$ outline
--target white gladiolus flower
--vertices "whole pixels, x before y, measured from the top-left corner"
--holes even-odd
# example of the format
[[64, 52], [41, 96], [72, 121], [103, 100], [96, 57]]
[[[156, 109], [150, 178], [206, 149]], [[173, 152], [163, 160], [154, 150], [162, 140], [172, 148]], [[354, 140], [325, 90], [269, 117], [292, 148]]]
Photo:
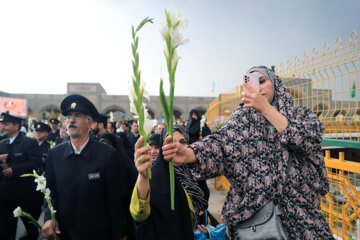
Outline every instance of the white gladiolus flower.
[[147, 118], [145, 118], [144, 121], [144, 128], [146, 135], [149, 135], [151, 132], [156, 123], [156, 120], [151, 120]]
[[50, 197], [50, 193], [51, 193], [49, 189], [50, 188], [46, 188], [43, 192], [43, 193], [45, 197], [45, 199], [46, 199], [50, 200], [51, 198]]
[[184, 18], [182, 14], [177, 11], [175, 11], [171, 16], [171, 25], [173, 26], [179, 22], [179, 26], [177, 27], [185, 28], [187, 26], [188, 22], [188, 20]]
[[204, 127], [206, 121], [206, 117], [207, 116], [203, 115], [201, 120], [200, 122], [200, 126], [201, 130], [203, 126]]
[[22, 211], [21, 207], [18, 206], [13, 212], [14, 217], [16, 218], [17, 217], [21, 217], [22, 215]]
[[140, 84], [140, 91], [144, 90], [143, 91], [143, 97], [150, 101], [150, 97], [149, 93], [145, 90], [145, 85], [146, 85], [144, 81], [141, 81]]
[[138, 115], [135, 104], [132, 102], [130, 102], [130, 112], [136, 115]]
[[132, 84], [129, 88], [129, 98], [132, 103], [135, 99], [137, 99], [137, 98], [134, 87], [133, 86]]
[[49, 209], [52, 214], [55, 214], [57, 212], [53, 207], [52, 205]]
[[188, 39], [184, 39], [182, 34], [176, 29], [174, 29], [170, 28], [169, 30], [169, 34], [171, 39], [171, 43], [174, 48], [175, 46], [175, 48], [188, 42]]
[[44, 176], [43, 175], [39, 176], [33, 180], [37, 183], [37, 187], [36, 189], [37, 191], [41, 191], [45, 189], [46, 187], [46, 180]]

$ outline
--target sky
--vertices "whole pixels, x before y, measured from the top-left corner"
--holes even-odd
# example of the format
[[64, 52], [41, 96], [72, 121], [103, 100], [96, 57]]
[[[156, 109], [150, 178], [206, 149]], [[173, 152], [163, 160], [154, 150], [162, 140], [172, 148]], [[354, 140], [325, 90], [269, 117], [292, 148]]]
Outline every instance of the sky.
[[150, 95], [159, 95], [160, 74], [165, 80], [165, 92], [168, 92], [166, 64], [163, 52], [165, 44], [160, 35], [161, 23], [165, 22], [164, 9], [180, 12], [190, 22], [182, 33], [190, 41], [178, 48], [179, 61], [176, 76], [175, 96], [201, 96], [214, 97], [240, 84], [243, 74], [251, 67], [257, 65], [279, 65], [289, 59], [293, 60], [296, 55], [302, 57], [305, 51], [311, 52], [314, 47], [321, 49], [325, 42], [330, 43], [330, 49], [334, 49], [335, 39], [340, 36], [345, 42], [354, 29], [360, 33], [359, 0], [251, 0], [183, 0], [179, 1], [169, 0], [64, 0], [60, 1], [46, 0], [0, 0], [0, 91], [18, 93], [66, 94], [66, 82], [99, 82], [110, 95], [127, 95], [132, 73], [131, 58], [131, 26], [136, 25], [147, 16], [154, 18], [154, 23], [145, 25], [139, 33], [139, 50], [142, 78]]

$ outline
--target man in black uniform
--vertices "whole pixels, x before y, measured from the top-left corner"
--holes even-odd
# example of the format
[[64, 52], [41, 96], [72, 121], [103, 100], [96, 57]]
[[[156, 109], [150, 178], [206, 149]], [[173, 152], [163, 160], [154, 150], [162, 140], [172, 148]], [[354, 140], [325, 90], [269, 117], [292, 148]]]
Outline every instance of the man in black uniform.
[[[56, 211], [56, 232], [60, 235], [60, 239], [84, 239], [88, 240], [109, 239], [126, 239], [126, 221], [124, 217], [124, 209], [129, 209], [128, 203], [134, 183], [129, 175], [130, 171], [124, 162], [119, 160], [122, 156], [113, 148], [105, 144], [90, 139], [88, 131], [93, 123], [92, 118], [96, 117], [98, 113], [94, 105], [85, 97], [77, 94], [73, 94], [66, 97], [61, 104], [61, 110], [66, 119], [66, 124], [70, 140], [54, 147], [49, 150], [46, 166], [47, 187], [51, 190], [51, 201]], [[52, 227], [51, 216], [46, 204], [44, 204], [45, 216], [42, 234], [44, 238], [51, 238], [55, 237]]]
[[7, 138], [7, 137], [4, 132], [4, 125], [1, 117], [0, 122], [0, 141]]
[[93, 119], [93, 123], [91, 127], [91, 131], [94, 137], [95, 138], [99, 137], [98, 136], [107, 132], [106, 130], [107, 124], [107, 119], [110, 117], [104, 114], [99, 113], [98, 116]]
[[47, 157], [48, 151], [50, 148], [51, 147], [47, 139], [48, 139], [49, 133], [51, 130], [51, 128], [47, 124], [40, 122], [36, 122], [35, 125], [34, 137], [39, 145], [42, 157], [43, 166], [45, 169], [45, 162]]
[[59, 120], [55, 118], [51, 118], [49, 122], [50, 122], [51, 131], [50, 132], [48, 137], [48, 141], [50, 141], [55, 142], [59, 137], [60, 139], [60, 132], [58, 128]]
[[[39, 196], [41, 198], [41, 193], [36, 191], [36, 185], [33, 178], [28, 177], [20, 178], [19, 176], [26, 173], [32, 173], [33, 170], [39, 168], [41, 164], [41, 159], [40, 150], [35, 139], [29, 138], [20, 133], [21, 118], [16, 117], [6, 113], [2, 113], [5, 134], [7, 134], [8, 138], [0, 142], [0, 162], [3, 170], [0, 179], [0, 239], [5, 240], [15, 240], [17, 219], [14, 218], [13, 214], [13, 210], [18, 206], [35, 217], [37, 210]], [[37, 239], [38, 233], [36, 227], [29, 223], [27, 219], [22, 219], [28, 234], [25, 239]]]

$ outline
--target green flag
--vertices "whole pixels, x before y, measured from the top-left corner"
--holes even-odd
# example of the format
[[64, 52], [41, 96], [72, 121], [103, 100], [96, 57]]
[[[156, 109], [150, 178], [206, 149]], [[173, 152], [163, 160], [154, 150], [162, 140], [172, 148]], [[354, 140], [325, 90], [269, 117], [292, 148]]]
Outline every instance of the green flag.
[[215, 87], [215, 81], [213, 81], [212, 89], [211, 92], [214, 93]]
[[356, 95], [356, 86], [355, 81], [354, 79], [353, 85], [351, 91], [351, 96], [353, 99]]

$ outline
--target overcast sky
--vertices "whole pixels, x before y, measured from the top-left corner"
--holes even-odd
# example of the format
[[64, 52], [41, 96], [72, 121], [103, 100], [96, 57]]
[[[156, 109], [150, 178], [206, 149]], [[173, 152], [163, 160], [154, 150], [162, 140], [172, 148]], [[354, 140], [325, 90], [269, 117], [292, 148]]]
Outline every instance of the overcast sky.
[[[132, 74], [131, 61], [131, 25], [136, 25], [146, 16], [154, 18], [154, 24], [147, 25], [140, 31], [139, 54], [143, 80], [147, 83], [147, 90], [152, 95], [158, 95], [160, 70], [165, 64], [165, 59], [162, 52], [164, 45], [159, 33], [160, 23], [165, 21], [164, 9], [180, 11], [189, 22], [183, 34], [190, 41], [177, 49], [181, 59], [178, 65], [175, 94], [179, 96], [215, 96], [230, 89], [241, 82], [242, 74], [253, 65], [278, 65], [297, 55], [302, 56], [306, 50], [311, 52], [314, 47], [321, 48], [326, 40], [334, 50], [334, 41], [340, 35], [346, 42], [352, 30], [357, 30], [360, 34], [360, 1], [356, 0], [270, 0], [234, 1], [196, 0], [163, 1], [139, 0], [64, 0], [60, 1], [46, 0], [0, 0], [0, 91], [15, 93], [34, 93], [65, 94], [67, 82], [100, 82], [108, 94], [123, 95], [128, 93], [128, 84]], [[213, 81], [216, 88], [212, 94]]]

